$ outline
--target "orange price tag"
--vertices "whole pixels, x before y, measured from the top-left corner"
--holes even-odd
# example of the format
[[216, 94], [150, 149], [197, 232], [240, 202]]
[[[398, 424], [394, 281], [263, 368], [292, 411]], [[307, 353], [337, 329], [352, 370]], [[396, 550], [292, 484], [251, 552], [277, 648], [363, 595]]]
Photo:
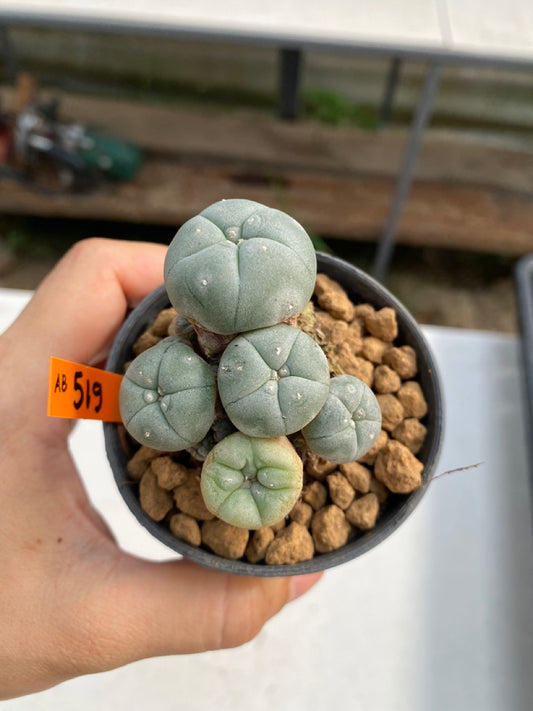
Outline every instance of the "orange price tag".
[[79, 419], [94, 419], [111, 422], [120, 422], [119, 399], [119, 389], [123, 376], [100, 369], [57, 358], [51, 356], [49, 373], [48, 408], [48, 416]]

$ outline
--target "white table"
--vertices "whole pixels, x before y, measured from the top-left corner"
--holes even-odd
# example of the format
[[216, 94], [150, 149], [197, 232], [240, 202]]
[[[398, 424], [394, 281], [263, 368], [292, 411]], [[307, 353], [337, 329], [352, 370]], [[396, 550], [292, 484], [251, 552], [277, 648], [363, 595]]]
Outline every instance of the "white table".
[[309, 47], [313, 46], [394, 53], [412, 57], [419, 53], [423, 57], [440, 55], [454, 61], [495, 59], [511, 63], [531, 64], [533, 57], [533, 5], [526, 0], [451, 0], [375, 0], [371, 3], [354, 0], [295, 0], [290, 3], [279, 0], [227, 0], [223, 3], [212, 0], [123, 0], [0, 0], [0, 20], [14, 24], [40, 24], [106, 30], [129, 30], [250, 41], [266, 41], [270, 43]]
[[[446, 403], [445, 441], [438, 472], [483, 462], [480, 467], [436, 479], [415, 512], [393, 536], [368, 554], [328, 573], [311, 593], [284, 609], [253, 642], [239, 649], [188, 656], [145, 660], [111, 672], [80, 678], [35, 695], [0, 703], [1, 711], [130, 711], [136, 709], [203, 711], [250, 711], [279, 708], [300, 711], [352, 708], [376, 711], [530, 711], [533, 697], [533, 550], [518, 340], [512, 336], [427, 326], [424, 330], [434, 349], [443, 380]], [[83, 422], [72, 437], [72, 449], [94, 505], [102, 512], [124, 549], [154, 559], [168, 558], [168, 552], [139, 528], [117, 493], [106, 460], [100, 423]], [[0, 331], [16, 316], [29, 294], [0, 290]]]

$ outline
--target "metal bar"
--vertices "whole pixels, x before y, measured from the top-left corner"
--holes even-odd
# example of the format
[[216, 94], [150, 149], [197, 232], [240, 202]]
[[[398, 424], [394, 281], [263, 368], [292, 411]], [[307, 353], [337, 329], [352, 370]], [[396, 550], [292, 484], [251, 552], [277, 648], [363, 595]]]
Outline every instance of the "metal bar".
[[280, 65], [279, 106], [278, 108], [279, 116], [284, 119], [294, 119], [298, 116], [300, 107], [300, 83], [302, 59], [302, 53], [301, 49], [287, 48], [280, 49]]
[[376, 279], [382, 280], [387, 272], [392, 258], [398, 224], [411, 186], [415, 168], [424, 132], [431, 116], [434, 98], [438, 89], [442, 66], [440, 62], [431, 62], [429, 67], [411, 126], [410, 133], [402, 160], [400, 172], [397, 182], [388, 219], [379, 243], [374, 263], [373, 274]]
[[9, 38], [9, 30], [8, 25], [0, 24], [0, 45], [2, 48], [5, 61], [5, 71], [8, 81], [13, 82], [15, 79], [17, 71], [17, 63], [14, 51]]
[[390, 120], [397, 88], [400, 76], [402, 64], [402, 60], [398, 57], [394, 57], [389, 64], [389, 69], [386, 82], [385, 89], [379, 113], [379, 124], [382, 126], [386, 125]]

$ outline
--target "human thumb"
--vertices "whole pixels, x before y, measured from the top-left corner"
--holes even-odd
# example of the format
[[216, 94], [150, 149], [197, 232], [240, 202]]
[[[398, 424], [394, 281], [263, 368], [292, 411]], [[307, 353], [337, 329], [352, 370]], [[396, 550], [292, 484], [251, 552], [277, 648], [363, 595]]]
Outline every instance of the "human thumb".
[[266, 622], [288, 602], [306, 593], [321, 577], [320, 573], [291, 577], [265, 577], [237, 576], [207, 569], [186, 560], [162, 563], [146, 562], [125, 555], [125, 563], [113, 581], [109, 582], [106, 590], [99, 589], [106, 601], [106, 611], [100, 610], [96, 618], [114, 629], [106, 629], [104, 639], [112, 640], [112, 649], [102, 650], [106, 663], [105, 668], [112, 668], [146, 657], [197, 652], [239, 646], [255, 637]]

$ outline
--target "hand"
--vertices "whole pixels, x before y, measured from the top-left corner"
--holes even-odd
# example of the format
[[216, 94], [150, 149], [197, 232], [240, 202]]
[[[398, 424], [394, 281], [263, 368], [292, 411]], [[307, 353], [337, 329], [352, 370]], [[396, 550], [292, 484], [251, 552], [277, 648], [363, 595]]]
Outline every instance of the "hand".
[[266, 621], [289, 601], [308, 590], [320, 575], [266, 579], [232, 576], [208, 570], [186, 561], [159, 563], [142, 561], [119, 550], [99, 514], [91, 507], [66, 444], [72, 423], [46, 416], [48, 357], [54, 355], [81, 363], [100, 364], [128, 310], [162, 282], [164, 246], [96, 239], [79, 242], [51, 272], [21, 315], [0, 339], [0, 372], [2, 376], [1, 421], [0, 577], [0, 699], [41, 690], [78, 675], [108, 670], [148, 656], [188, 653], [240, 645], [255, 636]]

